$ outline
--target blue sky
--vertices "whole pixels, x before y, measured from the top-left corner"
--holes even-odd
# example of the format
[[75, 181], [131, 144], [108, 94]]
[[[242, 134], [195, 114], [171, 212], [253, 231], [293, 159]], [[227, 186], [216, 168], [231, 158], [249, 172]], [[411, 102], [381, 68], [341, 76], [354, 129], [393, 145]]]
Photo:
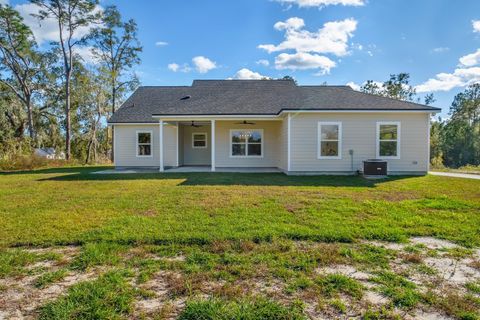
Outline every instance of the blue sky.
[[[461, 91], [470, 83], [480, 80], [480, 21], [480, 1], [415, 0], [179, 0], [173, 1], [132, 0], [100, 1], [101, 6], [116, 4], [124, 17], [136, 19], [139, 29], [139, 38], [143, 46], [142, 62], [136, 71], [143, 85], [190, 85], [193, 79], [215, 79], [256, 77], [260, 75], [274, 78], [290, 75], [297, 79], [300, 84], [342, 84], [353, 83], [358, 85], [367, 80], [385, 81], [391, 73], [408, 72], [411, 76], [411, 83], [424, 93], [433, 92], [437, 100], [434, 105], [442, 108], [446, 114], [455, 94]], [[12, 1], [24, 14], [30, 10], [24, 1]], [[48, 27], [36, 32], [48, 34]]]

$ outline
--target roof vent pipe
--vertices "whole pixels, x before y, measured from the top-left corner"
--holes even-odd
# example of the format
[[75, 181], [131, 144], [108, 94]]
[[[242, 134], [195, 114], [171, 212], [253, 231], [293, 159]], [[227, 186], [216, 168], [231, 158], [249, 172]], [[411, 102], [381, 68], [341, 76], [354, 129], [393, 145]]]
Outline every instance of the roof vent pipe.
[[183, 97], [179, 100], [187, 100], [191, 98], [191, 96], [189, 95], [187, 95]]

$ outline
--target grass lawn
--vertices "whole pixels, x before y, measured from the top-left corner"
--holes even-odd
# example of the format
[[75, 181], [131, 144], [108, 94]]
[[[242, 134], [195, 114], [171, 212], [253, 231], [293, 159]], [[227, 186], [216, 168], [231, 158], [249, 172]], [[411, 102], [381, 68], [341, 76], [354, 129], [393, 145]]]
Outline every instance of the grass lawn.
[[480, 246], [480, 181], [430, 176], [422, 177], [401, 177], [378, 181], [368, 181], [360, 177], [323, 176], [319, 177], [294, 177], [281, 174], [232, 174], [222, 173], [89, 175], [99, 167], [44, 170], [0, 175], [0, 246], [72, 244], [103, 240], [121, 243], [206, 243], [216, 240], [248, 239], [253, 240], [267, 240], [276, 237], [303, 240], [350, 242], [359, 239], [370, 239], [400, 241], [412, 236], [425, 235], [440, 237], [470, 246]]
[[[358, 177], [320, 176], [288, 176], [281, 174], [241, 174], [219, 173], [94, 175], [101, 167], [75, 167], [0, 174], [0, 301], [8, 301], [9, 308], [23, 309], [26, 300], [36, 307], [24, 310], [25, 315], [47, 319], [107, 319], [128, 317], [198, 319], [303, 319], [316, 316], [348, 318], [379, 319], [414, 317], [420, 309], [464, 319], [476, 319], [480, 305], [480, 253], [476, 248], [480, 247], [480, 181], [436, 176], [402, 177], [371, 181]], [[446, 279], [442, 272], [450, 266], [450, 260], [464, 277]], [[18, 299], [20, 290], [31, 292], [27, 300]], [[0, 303], [0, 318], [8, 316], [12, 310], [3, 311]], [[418, 243], [410, 242], [413, 236], [423, 240]], [[442, 245], [432, 246], [431, 241], [438, 241]]]

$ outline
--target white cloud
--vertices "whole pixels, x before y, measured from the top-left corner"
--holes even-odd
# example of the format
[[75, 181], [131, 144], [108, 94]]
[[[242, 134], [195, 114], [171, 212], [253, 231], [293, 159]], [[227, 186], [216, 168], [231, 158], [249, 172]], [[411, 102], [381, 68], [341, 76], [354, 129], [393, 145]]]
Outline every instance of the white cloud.
[[264, 59], [262, 59], [257, 61], [256, 60], [256, 64], [264, 66], [269, 66], [269, 64], [270, 64], [268, 60]]
[[176, 63], [171, 63], [167, 65], [167, 67], [168, 69], [174, 72], [182, 72], [187, 73], [191, 71], [192, 70], [189, 64], [185, 63], [182, 65], [180, 65]]
[[472, 22], [473, 32], [477, 32], [480, 33], [480, 20], [473, 20]]
[[459, 60], [461, 64], [461, 65], [469, 67], [479, 64], [480, 64], [480, 49], [476, 49], [478, 50], [474, 53], [466, 55], [460, 58]]
[[327, 57], [319, 55], [302, 52], [298, 52], [294, 54], [283, 53], [279, 54], [275, 59], [275, 68], [281, 70], [285, 69], [296, 70], [320, 69], [320, 74], [330, 73], [330, 69], [335, 67], [336, 63]]
[[167, 46], [168, 44], [168, 42], [162, 41], [157, 41], [156, 43], [155, 41], [155, 46], [159, 47], [163, 46]]
[[79, 47], [81, 46], [75, 46], [74, 48], [74, 52], [80, 56], [86, 64], [97, 64], [99, 61], [94, 55], [92, 52], [93, 47], [89, 46], [85, 46]]
[[192, 61], [196, 69], [199, 73], [206, 73], [211, 70], [217, 68], [216, 63], [207, 58], [203, 56], [197, 56], [192, 59]]
[[428, 80], [424, 83], [417, 86], [414, 88], [420, 93], [425, 92], [444, 91], [448, 91], [454, 88], [459, 87], [464, 87], [477, 82], [480, 82], [480, 67], [473, 67], [469, 68], [459, 68], [455, 69], [453, 73], [438, 73], [435, 77]]
[[7, 0], [0, 0], [0, 5], [5, 5], [9, 4], [9, 1]]
[[353, 90], [360, 91], [361, 86], [357, 84], [354, 82], [349, 82], [347, 83], [346, 84], [346, 85], [351, 87]]
[[290, 30], [288, 29], [297, 30], [303, 28], [305, 25], [304, 20], [300, 18], [296, 17], [293, 17], [288, 19], [284, 22], [280, 21], [274, 24], [274, 28], [277, 30]]
[[439, 47], [432, 49], [432, 52], [435, 53], [440, 53], [447, 52], [451, 49], [448, 47]]
[[[58, 24], [56, 20], [52, 18], [47, 18], [43, 20], [40, 20], [32, 16], [32, 14], [39, 14], [40, 7], [35, 4], [31, 3], [27, 3], [25, 4], [20, 4], [15, 6], [15, 8], [20, 14], [23, 18], [26, 25], [30, 27], [35, 38], [35, 39], [39, 45], [43, 44], [44, 42], [57, 41], [59, 40]], [[80, 27], [75, 31], [74, 35], [74, 39], [78, 39], [88, 34], [95, 25], [91, 25], [89, 26], [84, 26]], [[102, 6], [97, 6], [94, 10], [94, 12], [99, 12], [103, 10]]]
[[269, 78], [269, 77], [264, 76], [257, 72], [252, 71], [246, 68], [243, 68], [236, 72], [236, 73], [233, 77], [233, 79], [252, 80], [258, 80], [262, 79]]
[[365, 2], [364, 0], [277, 0], [275, 1], [290, 5], [294, 4], [298, 5], [300, 7], [323, 7], [331, 5], [357, 6], [362, 6], [366, 3]]
[[265, 50], [269, 53], [293, 49], [300, 52], [330, 53], [339, 56], [343, 56], [348, 54], [348, 41], [357, 27], [357, 21], [352, 18], [339, 21], [334, 21], [325, 23], [322, 28], [315, 32], [310, 32], [303, 29], [304, 25], [303, 19], [295, 17], [289, 19], [284, 22], [278, 22], [273, 26], [278, 30], [285, 30], [285, 40], [278, 45], [268, 44], [262, 44], [257, 47]]
[[167, 65], [168, 69], [174, 72], [177, 72], [179, 70], [180, 66], [176, 63], [171, 63]]

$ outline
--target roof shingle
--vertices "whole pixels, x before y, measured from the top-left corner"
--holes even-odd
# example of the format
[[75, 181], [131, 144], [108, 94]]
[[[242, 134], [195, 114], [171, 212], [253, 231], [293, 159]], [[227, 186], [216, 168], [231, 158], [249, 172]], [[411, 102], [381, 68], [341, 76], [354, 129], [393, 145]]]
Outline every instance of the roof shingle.
[[[440, 109], [415, 103], [402, 101], [355, 91], [347, 86], [297, 86], [294, 81], [288, 80], [194, 80], [192, 86], [151, 86], [139, 87], [123, 104], [109, 120], [110, 123], [151, 123], [158, 122], [151, 116], [156, 115], [276, 115], [285, 110], [394, 110], [404, 111], [413, 110], [420, 110], [436, 112]], [[182, 99], [188, 95], [188, 99]]]

